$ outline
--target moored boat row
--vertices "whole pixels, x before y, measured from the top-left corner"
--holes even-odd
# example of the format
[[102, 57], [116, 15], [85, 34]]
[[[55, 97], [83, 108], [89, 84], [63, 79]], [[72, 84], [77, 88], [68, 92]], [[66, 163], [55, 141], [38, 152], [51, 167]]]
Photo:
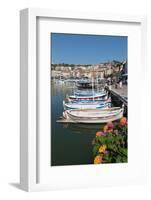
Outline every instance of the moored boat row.
[[[114, 121], [119, 119], [123, 116], [124, 108], [116, 107], [112, 107], [111, 100], [108, 96], [108, 94], [105, 90], [99, 91], [100, 92], [94, 90], [93, 83], [92, 86], [92, 90], [86, 89], [86, 84], [90, 85], [90, 82], [86, 83], [80, 82], [76, 84], [79, 86], [78, 89], [74, 94], [74, 95], [67, 96], [66, 101], [63, 101], [64, 112], [63, 113], [63, 117], [67, 120], [73, 121], [75, 123], [105, 123], [110, 121]], [[81, 89], [83, 88], [83, 90], [78, 90]]]

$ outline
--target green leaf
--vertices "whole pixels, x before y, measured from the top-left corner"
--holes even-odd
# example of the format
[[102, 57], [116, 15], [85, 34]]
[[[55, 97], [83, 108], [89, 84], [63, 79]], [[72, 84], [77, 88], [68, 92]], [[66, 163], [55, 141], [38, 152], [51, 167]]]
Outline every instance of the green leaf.
[[99, 150], [100, 144], [98, 143], [96, 143], [93, 148], [93, 156], [97, 156], [96, 155], [98, 152], [98, 148]]

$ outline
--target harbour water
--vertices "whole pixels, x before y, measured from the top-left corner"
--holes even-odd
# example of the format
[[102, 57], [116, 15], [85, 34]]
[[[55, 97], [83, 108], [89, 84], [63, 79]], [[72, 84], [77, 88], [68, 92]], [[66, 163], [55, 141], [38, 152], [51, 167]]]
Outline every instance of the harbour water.
[[66, 86], [65, 84], [56, 84], [52, 81], [51, 92], [51, 166], [75, 165], [88, 164], [92, 164], [93, 162], [92, 147], [92, 141], [95, 136], [95, 133], [102, 128], [103, 125], [99, 124], [64, 124], [58, 123], [56, 122], [62, 114], [63, 112], [63, 101], [67, 94], [70, 95], [74, 93], [74, 88]]

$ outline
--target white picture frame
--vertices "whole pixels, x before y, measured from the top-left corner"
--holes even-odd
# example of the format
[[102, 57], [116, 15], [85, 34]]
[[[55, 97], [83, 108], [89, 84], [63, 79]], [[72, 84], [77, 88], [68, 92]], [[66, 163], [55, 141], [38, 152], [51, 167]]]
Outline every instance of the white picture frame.
[[[127, 26], [139, 25], [140, 35], [141, 63], [139, 69], [138, 75], [142, 74], [146, 77], [144, 70], [147, 67], [146, 60], [147, 43], [146, 38], [146, 16], [130, 16], [106, 14], [81, 12], [63, 11], [57, 11], [46, 9], [31, 9], [25, 9], [20, 12], [20, 180], [21, 188], [27, 191], [32, 191], [47, 190], [67, 188], [78, 187], [91, 187], [96, 186], [128, 184], [143, 183], [146, 181], [147, 174], [146, 173], [146, 168], [145, 155], [143, 158], [144, 162], [138, 168], [138, 173], [133, 175], [132, 170], [127, 177], [119, 175], [116, 180], [113, 174], [117, 172], [117, 166], [112, 166], [113, 171], [111, 172], [110, 177], [106, 177], [106, 183], [99, 182], [99, 177], [97, 178], [95, 171], [99, 169], [99, 165], [92, 169], [92, 166], [87, 168], [85, 173], [82, 178], [86, 177], [89, 173], [93, 175], [89, 176], [93, 183], [89, 183], [87, 180], [83, 181], [79, 179], [73, 182], [75, 177], [67, 177], [65, 182], [65, 177], [68, 172], [70, 173], [70, 169], [69, 167], [62, 169], [60, 168], [59, 174], [62, 173], [65, 175], [62, 179], [59, 184], [50, 181], [51, 177], [46, 182], [40, 180], [46, 180], [41, 178], [41, 174], [45, 171], [44, 176], [50, 176], [45, 168], [41, 167], [41, 164], [39, 160], [39, 154], [45, 153], [39, 149], [39, 99], [39, 95], [38, 91], [39, 83], [37, 66], [38, 60], [37, 45], [38, 47], [37, 30], [37, 22], [38, 18], [44, 18], [48, 20], [55, 19], [66, 20], [74, 21], [91, 22], [91, 24], [96, 23], [103, 22], [108, 22], [112, 24], [127, 24]], [[71, 174], [73, 169], [75, 170], [75, 174], [82, 173], [81, 168], [72, 166]], [[145, 79], [143, 77], [141, 91], [145, 89]], [[139, 139], [139, 144], [143, 144], [145, 137], [144, 133], [143, 138]], [[123, 165], [118, 165], [118, 170], [122, 169]], [[124, 168], [129, 168], [129, 166], [125, 166]], [[138, 81], [137, 77], [135, 81]], [[49, 130], [45, 131], [49, 133]]]

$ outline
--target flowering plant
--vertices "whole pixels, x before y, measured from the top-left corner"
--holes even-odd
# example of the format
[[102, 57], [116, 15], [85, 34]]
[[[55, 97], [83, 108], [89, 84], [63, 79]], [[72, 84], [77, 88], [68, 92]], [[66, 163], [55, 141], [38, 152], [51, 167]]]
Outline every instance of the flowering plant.
[[96, 134], [96, 136], [93, 140], [92, 145], [93, 143], [93, 148], [94, 164], [107, 163], [123, 163], [127, 162], [127, 119], [124, 117], [118, 121], [113, 123], [111, 122], [107, 123], [103, 128], [103, 130], [99, 130]]

